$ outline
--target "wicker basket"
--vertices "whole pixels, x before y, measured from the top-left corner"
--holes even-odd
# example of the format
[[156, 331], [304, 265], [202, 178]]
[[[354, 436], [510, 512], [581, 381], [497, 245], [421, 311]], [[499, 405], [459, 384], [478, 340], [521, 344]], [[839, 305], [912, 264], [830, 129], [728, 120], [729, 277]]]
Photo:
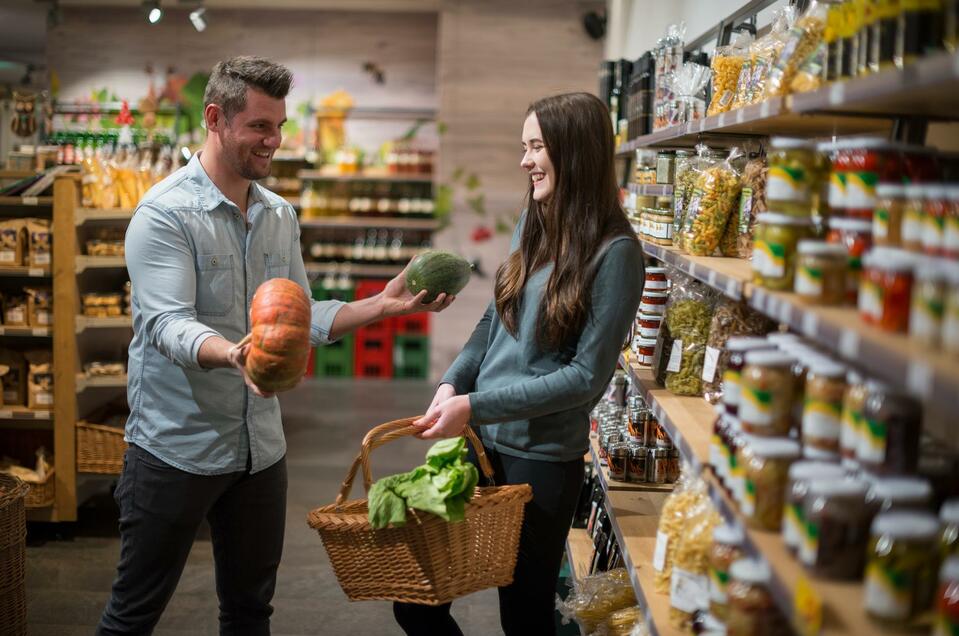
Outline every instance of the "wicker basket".
[[0, 634], [20, 636], [26, 634], [25, 571], [25, 540], [26, 532], [24, 499], [29, 487], [24, 482], [10, 475], [0, 474]]
[[27, 483], [29, 489], [25, 497], [25, 508], [45, 508], [53, 505], [55, 501], [55, 489], [54, 468], [51, 467], [47, 473], [46, 480], [41, 483]]
[[122, 471], [124, 455], [128, 445], [124, 440], [124, 430], [121, 428], [79, 421], [76, 426], [77, 430], [76, 444], [77, 452], [77, 471], [87, 473], [118, 474]]
[[[512, 583], [525, 504], [533, 497], [529, 484], [479, 488], [467, 506], [464, 521], [451, 523], [431, 514], [410, 509], [405, 526], [374, 530], [369, 526], [367, 500], [346, 501], [359, 467], [363, 468], [364, 484], [367, 493], [372, 483], [369, 461], [370, 452], [378, 446], [421, 430], [411, 426], [415, 417], [379, 425], [368, 433], [334, 504], [312, 510], [308, 519], [310, 526], [319, 532], [340, 585], [350, 600], [389, 600], [431, 605], [438, 605], [479, 590]], [[491, 480], [492, 469], [480, 443], [471, 429], [467, 427], [467, 437], [476, 450], [483, 474]]]

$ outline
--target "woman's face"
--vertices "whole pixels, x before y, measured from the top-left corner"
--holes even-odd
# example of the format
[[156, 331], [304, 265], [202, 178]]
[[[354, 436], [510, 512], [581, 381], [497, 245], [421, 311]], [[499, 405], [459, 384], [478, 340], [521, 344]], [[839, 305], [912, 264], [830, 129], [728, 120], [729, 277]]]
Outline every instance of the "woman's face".
[[524, 152], [521, 165], [530, 175], [533, 188], [533, 200], [544, 203], [551, 195], [555, 188], [555, 170], [546, 150], [536, 113], [532, 113], [525, 119], [522, 135], [522, 144]]

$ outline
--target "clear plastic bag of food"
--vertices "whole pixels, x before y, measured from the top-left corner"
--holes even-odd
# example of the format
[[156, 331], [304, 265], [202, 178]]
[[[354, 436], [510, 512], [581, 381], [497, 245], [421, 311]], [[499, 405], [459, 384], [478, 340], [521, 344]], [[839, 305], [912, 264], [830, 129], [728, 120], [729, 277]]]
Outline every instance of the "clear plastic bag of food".
[[679, 537], [673, 559], [670, 590], [670, 623], [675, 627], [684, 631], [689, 631], [696, 611], [708, 609], [709, 598], [708, 557], [714, 528], [721, 523], [721, 518], [709, 498], [705, 497], [698, 500], [689, 510], [686, 516], [684, 532]]
[[616, 568], [608, 571], [587, 576], [582, 579], [564, 602], [557, 601], [557, 609], [563, 617], [564, 625], [573, 619], [579, 624], [583, 633], [590, 634], [596, 631], [613, 612], [635, 606], [637, 598], [626, 568]]
[[682, 288], [670, 292], [675, 299], [667, 309], [663, 322], [669, 329], [673, 339], [666, 368], [665, 387], [676, 395], [695, 396], [702, 395], [702, 385], [701, 381], [705, 352], [715, 295], [711, 290], [697, 281], [692, 281]]
[[722, 378], [728, 364], [730, 355], [725, 349], [726, 341], [733, 336], [763, 335], [775, 329], [775, 323], [747, 306], [745, 302], [723, 297], [714, 308], [705, 351], [702, 377], [703, 383], [703, 394], [706, 400], [713, 404], [720, 402], [723, 395]]
[[[665, 383], [666, 369], [669, 362], [670, 353], [672, 348], [673, 338], [664, 319], [661, 323], [657, 336], [657, 340], [651, 367], [655, 380], [661, 386]], [[692, 283], [693, 279], [673, 266], [667, 263], [667, 277], [670, 283], [670, 292], [664, 310], [664, 316], [675, 299], [681, 298], [682, 294], [675, 295], [676, 290], [682, 290], [688, 285]]]
[[687, 517], [691, 511], [695, 510], [701, 501], [708, 498], [707, 486], [703, 480], [692, 476], [696, 473], [688, 466], [684, 466], [680, 478], [673, 491], [664, 503], [660, 516], [653, 559], [654, 574], [654, 588], [657, 593], [669, 594], [675, 553], [686, 526]]
[[733, 164], [743, 153], [737, 148], [733, 148], [725, 161], [705, 169], [698, 177], [685, 217], [683, 247], [691, 254], [699, 256], [712, 256], [719, 245], [726, 227], [727, 220], [738, 202], [741, 186], [739, 172]]
[[705, 89], [710, 79], [710, 71], [709, 67], [694, 63], [687, 62], [677, 71], [674, 80], [674, 86], [677, 97], [675, 108], [669, 125], [677, 125], [702, 118], [705, 114]]
[[704, 159], [710, 150], [705, 144], [698, 144], [695, 149], [696, 155], [687, 157], [677, 158], [674, 177], [673, 198], [673, 216], [674, 220], [673, 233], [673, 243], [678, 247], [682, 247], [681, 235], [684, 224], [685, 214], [700, 171], [704, 163]]
[[602, 636], [632, 636], [636, 625], [643, 623], [644, 617], [642, 610], [638, 605], [615, 611], [608, 616], [599, 630], [595, 633]]
[[774, 65], [770, 70], [765, 92], [766, 97], [780, 96], [788, 93], [792, 81], [800, 67], [823, 41], [827, 22], [828, 4], [813, 1], [810, 6], [787, 33], [783, 47]]
[[765, 190], [768, 168], [765, 158], [757, 155], [745, 164], [742, 175], [739, 201], [730, 216], [720, 246], [720, 250], [723, 256], [750, 259], [752, 255], [752, 246], [758, 215], [767, 211]]
[[712, 79], [712, 95], [707, 114], [711, 116], [730, 110], [736, 97], [738, 85], [742, 68], [749, 54], [749, 46], [752, 42], [752, 36], [747, 32], [739, 32], [735, 37], [730, 45], [717, 48], [713, 54], [711, 63]]
[[824, 79], [826, 60], [826, 44], [823, 40], [814, 50], [801, 65], [796, 74], [790, 82], [790, 92], [797, 93], [812, 91], [821, 87]]
[[795, 6], [788, 6], [778, 9], [774, 15], [769, 33], [757, 39], [750, 45], [748, 58], [744, 62], [737, 85], [737, 89], [732, 108], [738, 108], [764, 100], [766, 80], [770, 69], [778, 57], [783, 46], [785, 37], [795, 20], [796, 14]]

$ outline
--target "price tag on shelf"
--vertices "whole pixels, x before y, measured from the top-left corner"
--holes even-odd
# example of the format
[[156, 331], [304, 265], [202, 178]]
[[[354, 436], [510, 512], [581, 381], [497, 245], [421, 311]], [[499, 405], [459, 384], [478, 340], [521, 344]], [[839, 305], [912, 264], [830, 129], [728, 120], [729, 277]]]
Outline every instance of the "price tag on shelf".
[[47, 328], [33, 328], [30, 333], [34, 336], [44, 336], [48, 335], [49, 332]]
[[805, 312], [802, 317], [802, 331], [804, 335], [811, 338], [815, 338], [818, 331], [818, 319], [816, 315], [810, 312]]
[[710, 286], [716, 288], [717, 274], [713, 269], [708, 271], [707, 281]]
[[673, 342], [669, 360], [667, 367], [667, 372], [679, 373], [681, 367], [682, 357], [683, 353], [682, 340], [676, 338]]
[[770, 113], [770, 105], [769, 101], [763, 101], [760, 106], [760, 118], [764, 119], [769, 117]]
[[927, 400], [932, 395], [933, 381], [933, 376], [932, 371], [928, 365], [919, 361], [913, 361], [908, 364], [907, 379], [907, 387], [909, 391], [917, 395], [923, 400]]
[[34, 419], [40, 419], [49, 420], [51, 417], [51, 411], [34, 411]]
[[794, 595], [794, 612], [795, 624], [802, 636], [817, 636], [822, 631], [822, 618], [823, 614], [822, 601], [819, 595], [805, 576], [800, 575]]
[[791, 324], [792, 314], [792, 307], [789, 303], [785, 301], [781, 301], [778, 314], [779, 320], [782, 323], [787, 325]]
[[22, 199], [23, 204], [29, 206], [37, 206], [39, 203], [38, 197], [34, 196], [23, 196]]
[[757, 311], [761, 313], [765, 313], [765, 303], [767, 296], [763, 289], [755, 287], [751, 296], [750, 305]]
[[44, 276], [45, 272], [42, 268], [30, 268], [28, 271], [28, 276], [33, 277], [39, 277]]
[[0, 419], [10, 419], [14, 416], [11, 410], [3, 409], [1, 410], [0, 411]]
[[725, 127], [726, 121], [726, 113], [722, 113], [718, 115], [718, 120], [717, 124], [719, 128], [721, 128]]
[[689, 262], [688, 267], [688, 271], [690, 275], [691, 276], [696, 277], [696, 264], [693, 262]]
[[771, 295], [768, 295], [765, 300], [765, 306], [764, 313], [772, 318], [778, 319], [779, 300], [775, 297]]
[[741, 107], [735, 111], [736, 113], [736, 123], [739, 124], [743, 123], [744, 119], [745, 119], [744, 115], [744, 111]]
[[855, 360], [859, 355], [859, 335], [854, 331], [848, 330], [844, 330], [840, 333], [839, 346], [839, 351], [842, 356], [848, 359]]
[[842, 104], [845, 100], [845, 86], [844, 82], [835, 82], [830, 86], [829, 93], [829, 103], [833, 106]]
[[726, 280], [725, 289], [725, 294], [730, 297], [737, 300], [741, 298], [741, 287], [735, 279], [730, 278]]

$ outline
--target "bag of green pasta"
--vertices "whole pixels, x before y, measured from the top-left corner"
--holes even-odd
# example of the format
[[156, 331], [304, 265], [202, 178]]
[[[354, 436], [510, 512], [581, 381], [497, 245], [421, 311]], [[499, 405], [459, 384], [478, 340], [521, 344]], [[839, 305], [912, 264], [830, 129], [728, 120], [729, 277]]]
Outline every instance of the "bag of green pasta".
[[673, 338], [666, 323], [665, 316], [668, 312], [675, 299], [681, 299], [683, 292], [676, 294], [676, 290], [683, 290], [689, 285], [694, 282], [692, 278], [672, 265], [666, 264], [666, 275], [670, 283], [670, 290], [664, 310], [664, 319], [661, 323], [651, 366], [654, 377], [659, 386], [663, 386], [666, 378], [666, 371], [673, 342]]
[[669, 351], [664, 384], [666, 388], [676, 395], [695, 396], [702, 396], [702, 374], [706, 347], [715, 299], [715, 294], [707, 287], [698, 281], [690, 279], [686, 284], [672, 290], [669, 304], [664, 315], [663, 326], [667, 327], [673, 340]]
[[719, 245], [731, 214], [738, 204], [741, 186], [739, 170], [734, 166], [743, 156], [742, 150], [734, 147], [725, 160], [702, 171], [697, 179], [684, 224], [684, 247], [690, 254], [698, 256], [712, 256]]

